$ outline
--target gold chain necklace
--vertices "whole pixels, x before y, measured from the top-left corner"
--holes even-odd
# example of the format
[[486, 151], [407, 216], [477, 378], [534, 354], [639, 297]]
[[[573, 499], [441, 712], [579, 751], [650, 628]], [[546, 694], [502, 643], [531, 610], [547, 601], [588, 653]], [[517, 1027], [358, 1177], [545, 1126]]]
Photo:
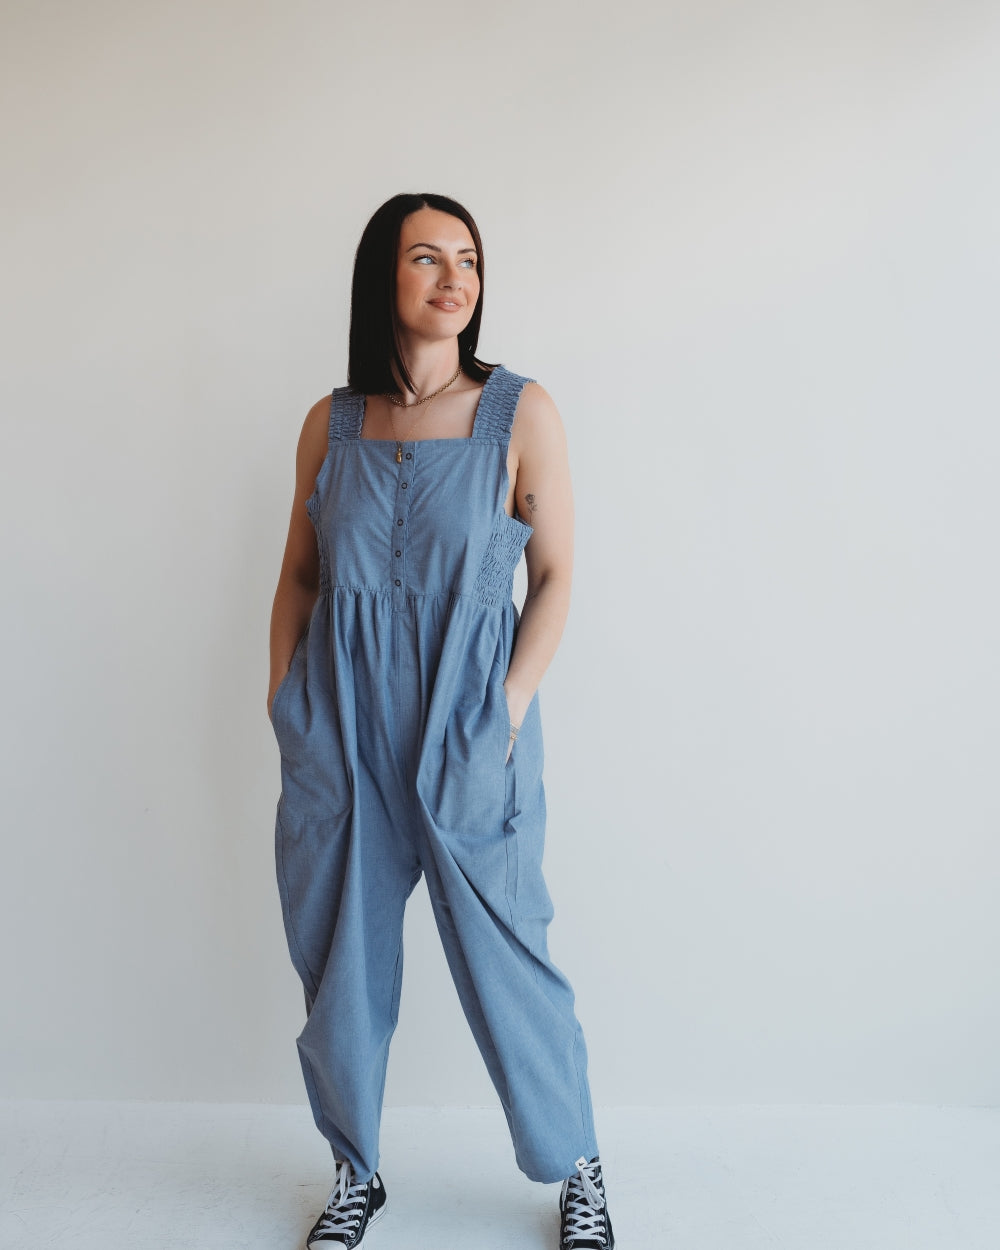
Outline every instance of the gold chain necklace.
[[[383, 393], [384, 397], [397, 406], [405, 408], [416, 407], [423, 405], [449, 387], [458, 377], [461, 371], [461, 363], [453, 375], [444, 385], [433, 392], [409, 405], [391, 393]], [[403, 440], [399, 439], [395, 425], [394, 414], [390, 412], [390, 421], [396, 445], [396, 463], [402, 463], [402, 454]], [[412, 430], [422, 413], [414, 417], [404, 435], [404, 440]]]

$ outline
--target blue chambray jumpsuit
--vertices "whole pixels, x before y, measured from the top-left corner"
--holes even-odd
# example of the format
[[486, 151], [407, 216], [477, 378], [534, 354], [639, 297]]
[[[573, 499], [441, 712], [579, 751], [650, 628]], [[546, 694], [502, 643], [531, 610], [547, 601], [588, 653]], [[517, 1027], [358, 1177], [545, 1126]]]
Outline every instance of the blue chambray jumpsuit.
[[552, 1183], [573, 1174], [578, 1158], [597, 1155], [585, 1046], [571, 986], [549, 958], [546, 933], [554, 911], [542, 874], [545, 809], [542, 736], [537, 692], [506, 763], [510, 721], [503, 685], [520, 616], [512, 600], [513, 573], [533, 528], [506, 513], [508, 442], [520, 391], [531, 380], [500, 365], [491, 372], [480, 395], [471, 437], [406, 441], [398, 464], [395, 441], [361, 439], [365, 396], [344, 386], [332, 390], [328, 453], [306, 505], [317, 535], [321, 587], [307, 627], [272, 703], [272, 722], [282, 761], [275, 833], [276, 872], [290, 958], [304, 985], [307, 1016], [296, 1043], [314, 1119], [337, 1159], [348, 1159], [361, 1182], [375, 1173], [388, 1052], [400, 1004], [404, 904], [422, 875], [460, 1001], [507, 1118], [518, 1167], [532, 1180]]

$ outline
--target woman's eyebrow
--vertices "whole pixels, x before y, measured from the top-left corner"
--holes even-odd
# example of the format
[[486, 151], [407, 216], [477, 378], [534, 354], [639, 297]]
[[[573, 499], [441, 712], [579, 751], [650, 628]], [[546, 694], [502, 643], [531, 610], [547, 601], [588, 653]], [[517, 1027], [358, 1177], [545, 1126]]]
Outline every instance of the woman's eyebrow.
[[[437, 244], [425, 243], [415, 243], [405, 250], [408, 251], [421, 247], [426, 248], [440, 252], [442, 250]], [[467, 247], [458, 250], [458, 254], [469, 252], [475, 253], [476, 249], [472, 247]]]

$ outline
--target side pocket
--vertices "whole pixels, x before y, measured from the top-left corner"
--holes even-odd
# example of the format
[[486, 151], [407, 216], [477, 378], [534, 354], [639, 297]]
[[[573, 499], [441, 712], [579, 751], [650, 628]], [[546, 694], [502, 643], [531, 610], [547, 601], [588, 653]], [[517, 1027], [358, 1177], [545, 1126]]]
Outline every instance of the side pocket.
[[500, 760], [501, 766], [505, 765], [510, 726], [509, 707], [502, 684], [499, 684], [497, 695], [497, 709], [498, 735], [500, 739]]
[[439, 833], [458, 836], [480, 844], [501, 822], [504, 797], [504, 749], [509, 728], [505, 695], [497, 680], [489, 683], [478, 697], [460, 697], [446, 713], [447, 719], [441, 727], [439, 743], [428, 744], [421, 764], [422, 776], [417, 788]]
[[290, 685], [290, 680], [293, 676], [304, 652], [309, 633], [309, 624], [298, 641], [289, 665], [288, 670], [276, 690], [271, 705], [271, 715], [272, 729], [276, 726], [277, 715], [284, 696]]

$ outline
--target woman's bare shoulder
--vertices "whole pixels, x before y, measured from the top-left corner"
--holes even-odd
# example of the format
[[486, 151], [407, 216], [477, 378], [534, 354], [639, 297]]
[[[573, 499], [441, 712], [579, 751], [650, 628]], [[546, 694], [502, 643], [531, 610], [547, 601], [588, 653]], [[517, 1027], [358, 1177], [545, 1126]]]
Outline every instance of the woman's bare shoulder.
[[327, 393], [310, 407], [304, 419], [299, 439], [299, 452], [311, 460], [321, 459], [325, 458], [328, 443], [332, 393]]
[[562, 419], [555, 401], [547, 389], [538, 381], [530, 381], [523, 386], [517, 403], [512, 430], [512, 440], [516, 439], [521, 444], [542, 439], [561, 438], [564, 433]]

